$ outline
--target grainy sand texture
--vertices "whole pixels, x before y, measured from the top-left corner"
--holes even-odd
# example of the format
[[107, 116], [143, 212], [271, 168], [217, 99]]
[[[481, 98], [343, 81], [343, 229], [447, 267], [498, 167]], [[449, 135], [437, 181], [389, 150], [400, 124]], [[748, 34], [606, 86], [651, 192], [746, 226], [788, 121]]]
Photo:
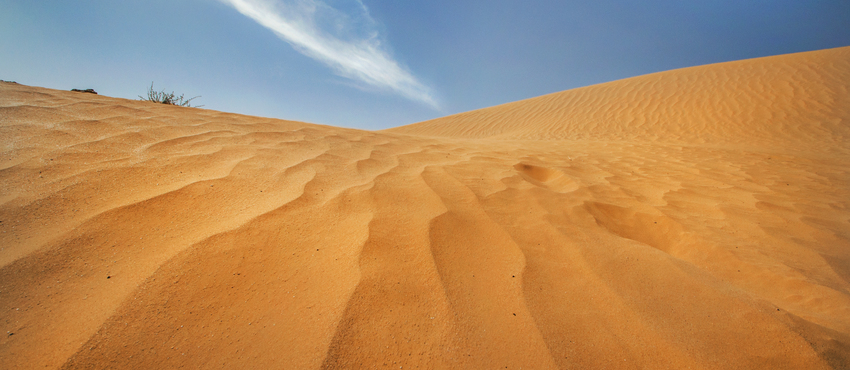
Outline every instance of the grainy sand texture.
[[349, 369], [849, 369], [850, 359], [850, 48], [840, 48], [667, 71], [568, 91], [378, 132], [261, 118], [0, 82], [0, 368], [5, 369]]

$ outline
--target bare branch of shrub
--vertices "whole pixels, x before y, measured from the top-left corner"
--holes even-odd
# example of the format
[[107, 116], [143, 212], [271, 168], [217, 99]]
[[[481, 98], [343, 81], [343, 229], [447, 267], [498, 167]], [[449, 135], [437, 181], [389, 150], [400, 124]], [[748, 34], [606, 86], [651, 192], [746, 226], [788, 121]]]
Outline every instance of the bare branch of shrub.
[[191, 101], [201, 96], [198, 96], [187, 99], [183, 95], [177, 96], [174, 92], [168, 93], [164, 91], [157, 91], [153, 89], [153, 81], [146, 97], [139, 96], [140, 100], [185, 107], [192, 107], [196, 108], [203, 107], [203, 105], [196, 106], [190, 105]]

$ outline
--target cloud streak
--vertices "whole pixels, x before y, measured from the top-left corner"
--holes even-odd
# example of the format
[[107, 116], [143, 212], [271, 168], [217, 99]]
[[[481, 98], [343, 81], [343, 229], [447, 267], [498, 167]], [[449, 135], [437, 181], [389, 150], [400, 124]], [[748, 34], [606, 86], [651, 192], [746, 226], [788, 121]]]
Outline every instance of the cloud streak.
[[325, 64], [340, 76], [362, 82], [376, 88], [393, 91], [409, 99], [421, 102], [439, 110], [439, 106], [430, 89], [417, 80], [411, 73], [399, 65], [380, 44], [374, 20], [369, 16], [368, 9], [358, 0], [341, 5], [349, 5], [348, 9], [341, 10], [330, 6], [319, 0], [292, 0], [286, 1], [264, 0], [220, 0], [272, 31], [280, 38], [290, 44], [301, 53]]

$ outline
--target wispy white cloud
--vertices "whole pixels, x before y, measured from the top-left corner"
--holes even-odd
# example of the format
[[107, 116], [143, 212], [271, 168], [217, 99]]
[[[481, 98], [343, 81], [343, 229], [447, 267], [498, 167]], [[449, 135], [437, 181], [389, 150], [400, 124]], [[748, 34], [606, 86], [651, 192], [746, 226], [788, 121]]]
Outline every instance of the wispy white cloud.
[[239, 12], [272, 31], [300, 52], [327, 65], [341, 76], [362, 82], [375, 87], [393, 91], [413, 100], [419, 101], [439, 110], [438, 104], [430, 88], [421, 83], [408, 71], [399, 65], [381, 45], [377, 28], [366, 7], [360, 0], [339, 1], [336, 8], [318, 0], [220, 0], [235, 8]]

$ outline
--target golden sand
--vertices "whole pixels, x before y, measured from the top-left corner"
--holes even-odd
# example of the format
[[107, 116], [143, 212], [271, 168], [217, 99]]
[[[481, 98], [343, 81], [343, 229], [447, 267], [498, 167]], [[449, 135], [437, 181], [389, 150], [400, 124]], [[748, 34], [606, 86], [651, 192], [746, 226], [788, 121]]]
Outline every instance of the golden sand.
[[850, 360], [850, 47], [681, 69], [576, 89], [388, 130], [374, 132], [223, 113], [0, 82], [0, 368], [291, 369], [332, 368], [605, 369], [848, 369]]

